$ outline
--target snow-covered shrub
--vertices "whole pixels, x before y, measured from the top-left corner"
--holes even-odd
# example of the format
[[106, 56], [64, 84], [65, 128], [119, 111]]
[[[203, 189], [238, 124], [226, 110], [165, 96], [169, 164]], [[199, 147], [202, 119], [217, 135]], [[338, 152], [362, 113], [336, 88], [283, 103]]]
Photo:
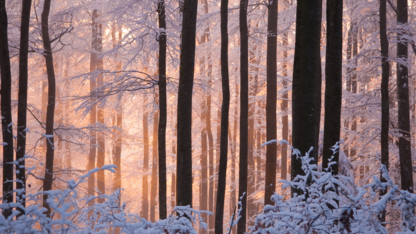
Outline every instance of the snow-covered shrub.
[[[71, 180], [67, 183], [67, 188], [63, 190], [54, 190], [26, 195], [27, 204], [32, 204], [25, 208], [18, 203], [10, 203], [0, 204], [0, 212], [6, 208], [13, 208], [12, 215], [7, 218], [0, 214], [0, 233], [75, 233], [84, 234], [103, 233], [129, 233], [134, 234], [138, 233], [195, 234], [197, 233], [193, 227], [197, 222], [201, 227], [206, 229], [207, 225], [203, 221], [201, 214], [211, 212], [203, 211], [199, 211], [192, 209], [188, 206], [184, 207], [179, 206], [174, 209], [173, 213], [169, 215], [167, 219], [157, 221], [153, 223], [133, 214], [128, 214], [125, 209], [125, 204], [120, 204], [121, 191], [118, 190], [112, 194], [103, 194], [95, 196], [80, 195], [79, 188], [81, 184], [86, 182], [88, 177], [101, 169], [95, 168], [79, 178], [79, 181]], [[46, 209], [42, 207], [42, 197], [45, 192], [49, 195], [47, 201], [52, 211], [50, 218], [46, 214]], [[106, 165], [101, 170], [109, 170], [113, 172], [114, 165]], [[20, 213], [17, 208], [23, 210], [26, 214], [18, 216]]]
[[[312, 233], [316, 234], [325, 233], [360, 233], [364, 234], [381, 233], [389, 233], [387, 227], [383, 226], [379, 218], [383, 211], [385, 211], [388, 204], [393, 202], [401, 209], [402, 217], [401, 233], [414, 233], [415, 222], [414, 209], [416, 202], [416, 195], [405, 191], [400, 191], [398, 186], [393, 183], [385, 167], [381, 167], [380, 171], [387, 182], [382, 182], [374, 175], [371, 182], [361, 187], [355, 187], [353, 192], [349, 185], [352, 179], [342, 175], [334, 176], [329, 172], [319, 172], [313, 158], [309, 158], [309, 152], [303, 157], [298, 150], [292, 150], [302, 162], [302, 168], [305, 175], [299, 175], [292, 181], [283, 181], [283, 187], [292, 187], [304, 192], [285, 201], [279, 194], [275, 194], [271, 197], [275, 204], [265, 206], [262, 214], [257, 217], [254, 227], [251, 227], [251, 233], [262, 234]], [[380, 197], [380, 189], [388, 192]]]

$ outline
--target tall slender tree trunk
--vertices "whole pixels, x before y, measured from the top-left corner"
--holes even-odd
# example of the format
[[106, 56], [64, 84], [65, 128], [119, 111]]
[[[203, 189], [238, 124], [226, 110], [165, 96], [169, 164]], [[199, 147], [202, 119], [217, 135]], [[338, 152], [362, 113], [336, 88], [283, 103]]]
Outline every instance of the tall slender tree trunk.
[[[158, 160], [158, 119], [159, 115], [158, 111], [155, 111], [153, 115], [153, 135], [152, 142], [153, 140], [152, 149], [152, 174], [151, 181], [150, 202], [150, 221], [154, 222], [157, 220], [156, 215], [156, 207], [157, 203], [156, 199], [157, 195], [158, 180], [157, 176]], [[158, 95], [156, 95], [156, 104], [158, 104]]]
[[[312, 146], [313, 148], [309, 156], [315, 159], [317, 164], [319, 140], [320, 101], [321, 95], [320, 89], [321, 83], [321, 68], [320, 45], [321, 28], [322, 0], [315, 1], [299, 1], [297, 6], [295, 55], [294, 62], [293, 79], [292, 102], [292, 137], [293, 147], [299, 150], [302, 155], [309, 151]], [[293, 153], [291, 160], [291, 178], [292, 180], [298, 175], [303, 175], [302, 165], [300, 159]], [[301, 190], [292, 188], [292, 196], [294, 193], [301, 194]]]
[[160, 111], [158, 135], [159, 165], [159, 215], [160, 219], [167, 219], [167, 199], [166, 192], [167, 194], [166, 171], [166, 135], [167, 113], [167, 105], [166, 82], [166, 31], [165, 2], [162, 0], [158, 2], [159, 27], [161, 31], [159, 37], [159, 109]]
[[247, 163], [248, 149], [248, 102], [249, 102], [248, 93], [248, 37], [247, 12], [248, 0], [240, 0], [240, 13], [239, 17], [240, 31], [240, 77], [241, 81], [240, 94], [240, 153], [239, 176], [239, 199], [241, 199], [241, 217], [238, 223], [237, 233], [242, 234], [246, 231], [247, 211], [246, 207], [247, 199], [249, 195], [247, 192], [247, 173], [248, 167]]
[[[24, 208], [26, 206], [26, 202], [24, 197], [26, 194], [26, 180], [25, 161], [24, 157], [26, 149], [27, 107], [28, 79], [28, 54], [29, 32], [30, 18], [31, 0], [22, 1], [22, 12], [20, 45], [19, 60], [19, 82], [18, 105], [17, 149], [16, 150], [16, 161], [18, 161], [18, 166], [16, 169], [16, 178], [18, 182], [16, 184], [16, 189], [23, 191], [18, 193], [17, 202], [21, 204]], [[18, 209], [23, 214], [24, 214], [24, 210]]]
[[[102, 53], [103, 43], [103, 37], [102, 24], [97, 21], [97, 36], [96, 38], [97, 42], [96, 46], [97, 51], [97, 55], [96, 72], [98, 72], [97, 81], [97, 87], [104, 85], [103, 75], [101, 73], [103, 70], [103, 57]], [[97, 137], [98, 142], [97, 159], [97, 167], [102, 168], [105, 163], [105, 155], [106, 149], [105, 138], [105, 134], [101, 132], [98, 132]], [[102, 194], [106, 194], [106, 190], [105, 171], [101, 170], [97, 172], [97, 187], [98, 191]], [[100, 127], [103, 127], [105, 124], [105, 111], [103, 105], [98, 105], [97, 112], [97, 120], [100, 124]], [[93, 14], [95, 14], [96, 20], [100, 16], [97, 10], [93, 10]], [[104, 199], [99, 199], [99, 202], [102, 203]]]
[[[273, 0], [268, 6], [267, 53], [267, 84], [266, 117], [266, 141], [275, 140], [277, 137], [277, 124], [276, 115], [277, 83], [277, 24], [278, 0]], [[266, 151], [266, 165], [265, 188], [264, 204], [266, 205], [275, 203], [271, 200], [271, 196], [275, 193], [276, 187], [276, 171], [277, 149], [277, 144], [268, 144]]]
[[[12, 163], [14, 159], [13, 141], [13, 133], [11, 125], [12, 121], [11, 98], [11, 70], [8, 43], [8, 21], [5, 0], [0, 0], [0, 53], [1, 87], [1, 108], [2, 124], [3, 146], [3, 203], [13, 202], [13, 165]], [[3, 209], [3, 214], [6, 218], [12, 214], [12, 209]]]
[[[288, 64], [287, 60], [288, 56], [288, 48], [287, 50], [288, 42], [288, 32], [283, 33], [283, 45], [285, 48], [283, 52], [283, 83], [282, 81], [284, 93], [282, 97], [281, 110], [284, 113], [282, 117], [282, 139], [287, 141], [288, 143], [289, 139], [288, 138], [289, 128], [288, 113], [289, 115], [288, 106], [288, 80], [287, 82], [288, 76]], [[287, 177], [287, 144], [282, 144], [281, 159], [281, 179], [286, 181]], [[285, 1], [287, 4], [287, 0]]]
[[[401, 172], [401, 189], [406, 190], [413, 193], [413, 179], [411, 145], [409, 107], [409, 100], [408, 67], [407, 63], [408, 59], [408, 43], [404, 29], [399, 29], [397, 37], [397, 57], [399, 61], [397, 64], [397, 83], [398, 105], [398, 120], [399, 130], [402, 135], [399, 139], [399, 152]], [[397, 0], [397, 25], [404, 26], [408, 24], [408, 4], [407, 0]]]
[[[387, 36], [387, 13], [386, 0], [380, 0], [380, 6], [379, 10], [380, 18], [380, 34], [381, 56], [382, 73], [381, 88], [381, 99], [382, 104], [381, 106], [382, 110], [381, 123], [381, 162], [389, 171], [389, 123], [390, 119], [389, 114], [390, 110], [389, 103], [389, 78], [390, 68], [388, 60], [389, 44]], [[383, 222], [385, 221], [386, 213], [385, 209], [382, 213], [380, 220]], [[382, 176], [382, 172], [380, 172], [380, 179], [382, 182], [386, 182], [386, 179]], [[380, 190], [380, 196], [383, 196], [388, 191], [384, 190]]]
[[[55, 77], [52, 51], [51, 44], [49, 36], [49, 30], [48, 19], [50, 10], [51, 0], [45, 0], [44, 5], [43, 11], [41, 15], [42, 34], [43, 40], [44, 52], [44, 56], [46, 61], [46, 65], [48, 78], [48, 102], [46, 120], [46, 132], [45, 136], [47, 140], [47, 149], [46, 154], [45, 173], [43, 187], [43, 191], [48, 191], [52, 189], [53, 175], [54, 151], [54, 132], [53, 132], [55, 104]], [[43, 205], [47, 210], [47, 216], [50, 217], [50, 208], [47, 199], [48, 195], [45, 193], [43, 196]]]
[[[90, 62], [90, 70], [91, 74], [90, 83], [90, 94], [94, 93], [96, 88], [96, 76], [95, 71], [97, 66], [98, 38], [98, 24], [96, 21], [97, 14], [92, 13], [92, 48]], [[97, 134], [95, 130], [90, 130], [90, 147], [89, 152], [88, 165], [87, 169], [92, 170], [96, 165], [96, 160], [97, 150], [96, 146], [97, 142]], [[96, 176], [93, 172], [88, 179], [88, 195], [92, 197], [95, 193], [95, 184]], [[95, 104], [94, 104], [90, 112], [90, 126], [92, 127], [96, 125], [97, 119], [97, 108]], [[92, 103], [96, 101], [93, 94], [91, 98]], [[93, 199], [89, 204], [91, 207], [94, 203]]]
[[182, 26], [182, 37], [181, 44], [182, 44], [180, 60], [180, 71], [179, 82], [177, 124], [178, 122], [177, 131], [178, 136], [177, 143], [177, 148], [178, 152], [177, 159], [177, 181], [182, 182], [176, 184], [177, 188], [177, 205], [181, 206], [192, 205], [192, 95], [194, 74], [195, 56], [195, 47], [196, 25], [197, 11], [198, 1], [184, 0], [184, 5]]
[[228, 58], [228, 0], [222, 0], [221, 3], [221, 70], [223, 101], [221, 111], [221, 127], [220, 158], [219, 167], [218, 182], [218, 186], [216, 199], [215, 234], [223, 234], [223, 229], [224, 207], [225, 197], [227, 164], [228, 142], [229, 115], [230, 95], [229, 81]]
[[[235, 86], [235, 99], [234, 114], [233, 135], [232, 145], [233, 149], [233, 154], [231, 155], [232, 159], [231, 182], [231, 208], [230, 206], [231, 213], [234, 211], [237, 204], [237, 192], [236, 171], [236, 167], [237, 161], [236, 163], [237, 147], [237, 138], [238, 118], [238, 97], [239, 99], [238, 85], [236, 81]], [[232, 229], [233, 233], [236, 233], [236, 226]]]
[[143, 114], [143, 141], [144, 145], [143, 147], [144, 151], [143, 160], [143, 174], [144, 174], [142, 178], [142, 208], [141, 215], [144, 219], [149, 220], [148, 216], [149, 212], [149, 196], [148, 180], [149, 158], [149, 146], [148, 125], [148, 112], [145, 110]]
[[328, 169], [329, 161], [333, 155], [334, 157], [331, 161], [338, 163], [332, 165], [329, 170], [335, 175], [338, 175], [339, 150], [334, 154], [331, 148], [338, 142], [340, 141], [341, 117], [342, 93], [342, 26], [343, 0], [339, 1], [327, 1], [327, 41], [326, 58], [325, 75], [326, 79], [325, 94], [325, 108], [324, 131], [323, 160], [323, 167], [324, 171], [327, 167]]

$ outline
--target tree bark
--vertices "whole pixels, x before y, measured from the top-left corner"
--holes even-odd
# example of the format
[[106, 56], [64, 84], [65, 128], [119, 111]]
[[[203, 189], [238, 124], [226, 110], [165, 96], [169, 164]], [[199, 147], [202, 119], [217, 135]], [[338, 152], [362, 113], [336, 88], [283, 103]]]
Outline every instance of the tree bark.
[[[324, 130], [323, 161], [322, 170], [328, 169], [333, 175], [338, 175], [339, 149], [335, 153], [330, 149], [340, 141], [341, 117], [342, 93], [342, 24], [343, 2], [342, 0], [339, 1], [327, 1], [327, 40], [326, 58], [325, 75], [326, 79], [325, 94], [325, 109]], [[329, 161], [333, 155], [334, 157], [331, 161], [337, 163], [328, 168]]]
[[223, 228], [224, 206], [225, 199], [227, 163], [228, 157], [227, 155], [228, 151], [228, 138], [229, 116], [230, 94], [229, 80], [228, 59], [228, 0], [222, 0], [221, 3], [221, 67], [222, 89], [223, 95], [222, 102], [223, 100], [221, 111], [221, 131], [220, 154], [219, 170], [218, 179], [218, 186], [216, 199], [215, 232], [217, 234], [223, 234]]
[[[11, 125], [12, 121], [11, 98], [11, 70], [8, 43], [8, 21], [6, 9], [5, 0], [0, 0], [0, 59], [1, 81], [1, 108], [2, 124], [3, 146], [3, 203], [13, 202], [13, 163], [14, 158], [13, 139], [13, 131]], [[12, 209], [3, 209], [3, 214], [6, 218], [12, 214]]]
[[[19, 61], [19, 82], [18, 105], [17, 142], [16, 157], [16, 161], [18, 161], [18, 166], [16, 169], [16, 178], [18, 181], [16, 184], [16, 188], [23, 191], [18, 193], [17, 202], [21, 204], [24, 208], [26, 206], [26, 202], [24, 197], [26, 194], [26, 182], [25, 159], [24, 159], [26, 148], [26, 139], [27, 117], [27, 104], [28, 82], [28, 55], [29, 33], [30, 20], [31, 0], [22, 1], [21, 30], [20, 44]], [[23, 216], [24, 210], [18, 209]]]
[[[287, 61], [288, 55], [288, 51], [285, 47], [285, 49], [283, 52], [283, 59], [284, 57], [283, 65], [283, 80], [282, 84], [283, 84], [284, 93], [282, 97], [281, 110], [284, 113], [282, 117], [282, 139], [288, 141], [289, 126], [288, 116], [289, 112], [288, 107], [288, 91], [289, 93], [287, 80], [288, 78], [288, 65]], [[286, 181], [287, 177], [287, 144], [282, 144], [281, 161], [281, 179]], [[283, 46], [286, 47], [288, 46], [288, 34], [286, 31], [283, 36]]]
[[[299, 150], [302, 155], [306, 154], [312, 146], [314, 148], [310, 153], [310, 157], [315, 159], [317, 164], [319, 141], [320, 100], [321, 72], [320, 42], [321, 30], [322, 1], [318, 0], [316, 1], [299, 1], [297, 6], [296, 27], [296, 36], [294, 66], [293, 75], [292, 108], [292, 134], [293, 147]], [[298, 175], [303, 175], [302, 165], [296, 154], [292, 154], [291, 163], [291, 179], [293, 180]], [[294, 193], [301, 194], [301, 190], [292, 188], [292, 196]]]
[[159, 108], [160, 112], [159, 121], [158, 135], [159, 167], [159, 213], [160, 219], [167, 219], [167, 199], [166, 195], [167, 191], [166, 174], [166, 134], [167, 112], [167, 105], [166, 82], [166, 25], [165, 8], [165, 4], [164, 0], [160, 0], [158, 3], [159, 27], [161, 31], [159, 37]]
[[[399, 152], [401, 172], [401, 189], [406, 190], [413, 193], [413, 179], [411, 145], [410, 128], [409, 105], [408, 72], [408, 68], [407, 64], [408, 58], [408, 43], [404, 29], [399, 29], [397, 37], [397, 57], [399, 60], [397, 63], [397, 83], [398, 105], [398, 120], [399, 130], [402, 135], [399, 139]], [[403, 26], [408, 24], [408, 4], [407, 0], [397, 0], [397, 25]]]
[[[382, 104], [381, 106], [382, 110], [381, 123], [381, 162], [389, 171], [389, 120], [390, 122], [389, 113], [390, 112], [389, 105], [389, 78], [390, 68], [388, 60], [389, 44], [387, 36], [387, 13], [386, 0], [380, 0], [380, 6], [379, 10], [380, 18], [380, 34], [381, 56], [382, 73], [381, 86], [381, 99]], [[380, 220], [383, 222], [385, 221], [386, 213], [385, 209], [382, 213]], [[382, 176], [382, 172], [380, 172], [380, 180], [383, 182], [387, 182], [385, 178]], [[380, 196], [383, 196], [388, 191], [384, 190], [380, 190]]]
[[[277, 81], [277, 34], [278, 0], [273, 0], [269, 6], [268, 4], [268, 16], [267, 49], [267, 80], [266, 115], [266, 141], [275, 140], [277, 137], [277, 131], [276, 126], [277, 122], [276, 117]], [[266, 165], [265, 190], [264, 205], [274, 204], [270, 197], [275, 193], [276, 187], [276, 171], [277, 149], [277, 144], [268, 144], [266, 151]]]
[[181, 206], [192, 205], [192, 95], [194, 74], [195, 56], [195, 47], [196, 25], [197, 11], [198, 1], [184, 0], [184, 4], [182, 28], [182, 37], [181, 44], [182, 44], [180, 60], [180, 71], [178, 96], [177, 131], [178, 136], [177, 147], [178, 152], [177, 159], [177, 181], [181, 181], [180, 186], [177, 182], [177, 205]]
[[246, 230], [247, 209], [246, 208], [247, 198], [249, 194], [247, 194], [247, 171], [248, 167], [247, 163], [248, 149], [248, 101], [249, 103], [248, 92], [248, 37], [247, 12], [248, 0], [240, 0], [240, 13], [239, 17], [240, 31], [240, 77], [241, 81], [240, 92], [241, 96], [240, 97], [240, 153], [239, 176], [239, 199], [241, 199], [241, 217], [238, 223], [237, 230], [237, 234], [243, 234]]
[[[48, 100], [46, 120], [46, 134], [45, 136], [47, 140], [47, 149], [46, 154], [45, 173], [43, 187], [43, 191], [48, 191], [52, 189], [53, 175], [54, 151], [54, 139], [53, 135], [55, 103], [55, 77], [52, 51], [50, 38], [49, 37], [49, 32], [48, 19], [50, 10], [51, 0], [45, 0], [44, 5], [43, 11], [41, 15], [41, 20], [42, 32], [44, 51], [44, 56], [46, 61], [46, 65], [48, 78]], [[51, 212], [47, 199], [48, 195], [45, 193], [43, 196], [43, 205], [47, 210], [46, 214], [49, 218]]]

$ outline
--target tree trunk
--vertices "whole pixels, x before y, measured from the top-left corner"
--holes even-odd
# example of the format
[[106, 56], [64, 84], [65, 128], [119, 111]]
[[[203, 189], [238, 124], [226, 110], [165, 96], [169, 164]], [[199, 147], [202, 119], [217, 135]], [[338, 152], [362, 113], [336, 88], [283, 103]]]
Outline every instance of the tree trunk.
[[229, 116], [230, 93], [229, 82], [228, 59], [228, 0], [222, 0], [221, 3], [221, 69], [222, 87], [223, 101], [221, 111], [221, 133], [220, 152], [220, 156], [218, 180], [218, 186], [216, 199], [215, 232], [217, 234], [223, 234], [223, 229], [224, 205], [225, 199], [227, 163], [228, 157], [227, 158], [228, 148], [228, 138]]
[[[152, 173], [151, 182], [150, 203], [150, 221], [154, 222], [157, 220], [156, 215], [156, 207], [157, 203], [156, 199], [157, 195], [158, 180], [157, 176], [158, 160], [158, 119], [159, 115], [158, 111], [155, 111], [153, 117], [153, 131], [152, 158]], [[156, 95], [156, 104], [158, 104], [158, 95]]]
[[[282, 117], [282, 139], [288, 141], [289, 141], [288, 136], [289, 128], [288, 113], [289, 115], [288, 104], [288, 91], [289, 93], [287, 80], [288, 78], [288, 65], [287, 61], [288, 55], [288, 51], [286, 48], [288, 45], [288, 32], [285, 32], [283, 36], [283, 47], [285, 47], [285, 50], [283, 52], [283, 80], [282, 84], [283, 84], [284, 93], [282, 97], [281, 110], [284, 113]], [[287, 178], [287, 144], [282, 144], [281, 159], [281, 180], [286, 180]]]
[[[389, 111], [389, 77], [390, 69], [388, 60], [388, 56], [389, 44], [387, 36], [387, 13], [386, 0], [380, 0], [380, 6], [379, 10], [380, 18], [380, 32], [381, 54], [382, 75], [381, 86], [381, 97], [382, 101], [381, 110], [382, 114], [381, 118], [381, 162], [389, 171]], [[380, 218], [380, 219], [384, 223], [386, 215], [386, 211], [384, 210]], [[382, 176], [382, 172], [380, 172], [380, 180], [383, 182], [387, 182], [385, 178]], [[383, 196], [388, 191], [384, 190], [380, 190], [380, 196]]]
[[[92, 13], [92, 48], [90, 62], [90, 70], [91, 74], [90, 83], [90, 92], [91, 94], [95, 91], [96, 87], [96, 74], [92, 73], [97, 69], [98, 33], [98, 24], [96, 21], [97, 14]], [[87, 169], [90, 170], [94, 169], [96, 165], [96, 157], [97, 151], [96, 147], [97, 141], [97, 134], [95, 130], [90, 130], [90, 145], [89, 154], [88, 165]], [[88, 195], [92, 197], [95, 193], [95, 184], [96, 176], [93, 172], [88, 179]], [[90, 125], [91, 127], [95, 126], [97, 118], [97, 109], [95, 103], [90, 112]], [[96, 101], [92, 94], [91, 100], [92, 102]], [[91, 207], [94, 203], [93, 199], [89, 204]]]
[[161, 31], [159, 37], [159, 105], [160, 115], [159, 119], [158, 140], [159, 162], [159, 213], [160, 219], [167, 219], [167, 200], [166, 193], [167, 189], [166, 178], [166, 133], [167, 111], [167, 105], [166, 82], [166, 31], [165, 5], [164, 0], [158, 2], [159, 27]]
[[241, 43], [240, 44], [240, 77], [241, 81], [240, 94], [241, 94], [240, 99], [240, 153], [239, 176], [239, 199], [241, 199], [241, 217], [238, 223], [237, 233], [242, 234], [246, 231], [246, 227], [247, 211], [246, 206], [248, 194], [247, 193], [247, 173], [248, 139], [248, 92], [248, 35], [247, 16], [247, 12], [248, 0], [240, 0], [240, 13], [239, 18]]
[[[326, 79], [325, 92], [325, 108], [324, 131], [323, 160], [322, 170], [328, 169], [333, 175], [338, 175], [339, 149], [335, 153], [330, 149], [340, 141], [341, 117], [342, 93], [342, 24], [343, 2], [342, 0], [340, 1], [327, 1], [327, 41], [326, 58], [325, 75]], [[334, 157], [331, 161], [337, 163], [328, 168], [329, 161], [333, 155]]]
[[[96, 23], [96, 29], [97, 27], [96, 35], [97, 33], [96, 41], [97, 39], [96, 49], [97, 55], [96, 72], [98, 72], [97, 83], [98, 88], [104, 84], [103, 76], [101, 73], [103, 70], [103, 59], [102, 54], [103, 42], [103, 38], [102, 23]], [[104, 133], [98, 131], [97, 138], [98, 142], [97, 163], [97, 167], [101, 169], [105, 163], [105, 151], [106, 153], [105, 137]], [[106, 190], [105, 171], [101, 170], [97, 172], [97, 187], [98, 191], [102, 194], [106, 194]], [[98, 105], [97, 112], [97, 120], [100, 124], [100, 128], [101, 127], [105, 126], [104, 105]], [[100, 16], [97, 10], [94, 10], [93, 13], [97, 19]], [[101, 204], [103, 201], [103, 199], [98, 200]]]
[[[277, 53], [277, 23], [278, 1], [274, 0], [272, 2], [268, 7], [267, 52], [267, 84], [266, 117], [266, 141], [275, 140], [277, 137], [276, 103], [277, 95]], [[268, 144], [266, 151], [266, 165], [265, 190], [264, 205], [273, 204], [271, 197], [275, 192], [276, 188], [276, 171], [277, 149], [277, 144]]]
[[[52, 51], [51, 44], [49, 36], [48, 19], [50, 10], [51, 0], [45, 0], [44, 5], [43, 11], [41, 17], [42, 33], [44, 50], [44, 56], [46, 61], [46, 65], [48, 78], [48, 100], [46, 120], [46, 132], [45, 136], [47, 140], [47, 149], [46, 154], [45, 173], [43, 187], [43, 191], [48, 191], [52, 189], [53, 175], [54, 149], [54, 139], [53, 135], [55, 103], [55, 77]], [[51, 212], [47, 199], [48, 195], [45, 193], [43, 196], [43, 205], [47, 210], [46, 214], [49, 218]]]
[[[293, 147], [299, 150], [302, 155], [306, 153], [313, 147], [309, 156], [314, 159], [317, 164], [319, 139], [320, 101], [321, 95], [320, 91], [321, 79], [321, 68], [320, 45], [321, 28], [322, 2], [321, 0], [316, 1], [299, 1], [297, 6], [296, 27], [296, 36], [294, 66], [293, 75], [292, 108], [292, 134]], [[292, 154], [291, 163], [291, 179], [293, 180], [298, 175], [303, 175], [302, 165], [300, 159], [296, 155]], [[301, 190], [292, 188], [292, 196], [294, 193], [301, 194]]]
[[[16, 161], [18, 161], [18, 166], [16, 169], [16, 178], [18, 181], [15, 188], [23, 191], [18, 194], [16, 201], [24, 207], [26, 206], [26, 202], [24, 197], [26, 194], [26, 180], [25, 161], [24, 157], [26, 149], [27, 108], [28, 79], [28, 54], [29, 32], [30, 18], [31, 0], [22, 1], [21, 30], [20, 44], [19, 61], [19, 82], [18, 105], [17, 149], [16, 152]], [[23, 215], [25, 211], [18, 209]]]
[[[11, 70], [8, 43], [8, 23], [5, 0], [0, 0], [0, 53], [1, 87], [1, 108], [2, 124], [3, 146], [3, 203], [13, 202], [13, 162], [14, 158], [13, 139], [13, 132], [11, 126], [12, 121], [11, 98]], [[3, 209], [3, 214], [6, 218], [12, 214], [12, 209]]]
[[195, 47], [196, 25], [197, 11], [198, 1], [184, 0], [182, 37], [181, 44], [186, 46], [181, 47], [180, 66], [179, 89], [178, 93], [177, 130], [178, 137], [177, 146], [178, 153], [177, 158], [177, 181], [181, 181], [180, 186], [177, 182], [177, 205], [181, 206], [192, 205], [192, 95], [194, 74], [195, 56]]
[[149, 196], [148, 179], [149, 157], [149, 146], [148, 125], [148, 112], [145, 110], [143, 114], [143, 139], [144, 147], [143, 145], [144, 150], [143, 161], [143, 174], [144, 174], [142, 178], [142, 192], [143, 196], [142, 201], [142, 210], [141, 215], [144, 219], [149, 220], [148, 216], [149, 212]]
[[[401, 189], [406, 190], [413, 194], [413, 182], [412, 161], [410, 135], [409, 99], [408, 78], [408, 69], [407, 64], [402, 63], [407, 63], [408, 53], [408, 42], [406, 38], [407, 36], [405, 32], [402, 32], [406, 29], [399, 29], [397, 37], [397, 57], [399, 61], [405, 61], [403, 62], [397, 62], [397, 83], [398, 105], [398, 120], [399, 130], [402, 135], [399, 139], [399, 152], [401, 172]], [[404, 26], [408, 24], [408, 4], [407, 0], [397, 0], [397, 25]]]

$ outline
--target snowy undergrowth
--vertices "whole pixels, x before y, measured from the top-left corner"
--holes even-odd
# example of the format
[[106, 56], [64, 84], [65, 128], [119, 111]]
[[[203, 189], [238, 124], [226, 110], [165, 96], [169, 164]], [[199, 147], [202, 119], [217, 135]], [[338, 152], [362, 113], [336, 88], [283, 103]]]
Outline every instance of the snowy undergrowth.
[[[13, 208], [13, 214], [6, 219], [0, 213], [0, 233], [77, 233], [82, 234], [105, 233], [154, 234], [152, 233], [181, 234], [192, 234], [197, 233], [194, 228], [196, 222], [202, 227], [208, 227], [201, 217], [201, 213], [211, 213], [204, 211], [199, 211], [192, 209], [188, 206], [183, 207], [179, 206], [175, 208], [173, 213], [169, 215], [167, 219], [158, 221], [153, 223], [133, 214], [128, 214], [125, 210], [125, 204], [120, 204], [120, 189], [109, 195], [105, 194], [96, 196], [92, 196], [80, 195], [79, 188], [81, 184], [85, 183], [90, 175], [100, 170], [96, 168], [81, 176], [78, 181], [70, 180], [67, 184], [67, 189], [61, 190], [55, 190], [26, 195], [26, 200], [28, 204], [32, 204], [25, 208], [18, 203], [14, 203], [0, 204], [0, 210]], [[52, 210], [51, 217], [46, 216], [46, 209], [42, 207], [42, 197], [44, 193], [48, 193], [48, 202]], [[113, 172], [114, 165], [106, 165], [101, 170], [109, 170]], [[19, 216], [18, 208], [24, 211], [24, 215]]]
[[[350, 185], [353, 179], [345, 176], [334, 176], [329, 172], [319, 172], [313, 158], [309, 158], [309, 152], [304, 156], [300, 155], [299, 151], [294, 150], [295, 155], [302, 161], [302, 168], [305, 175], [299, 175], [292, 182], [282, 181], [284, 187], [296, 189], [302, 193], [288, 200], [278, 194], [271, 196], [276, 205], [266, 205], [262, 214], [256, 218], [255, 226], [251, 228], [251, 233], [258, 234], [278, 234], [297, 233], [302, 234], [311, 233], [315, 234], [338, 233], [358, 233], [362, 234], [385, 233], [393, 233], [388, 224], [384, 227], [378, 217], [385, 211], [388, 204], [395, 204], [395, 207], [401, 210], [401, 230], [395, 233], [415, 233], [415, 217], [413, 212], [416, 202], [416, 195], [408, 192], [399, 190], [399, 186], [394, 184], [384, 166], [379, 169], [387, 182], [382, 182], [373, 175], [372, 182], [360, 187], [356, 187], [353, 192]], [[382, 196], [378, 195], [382, 189], [388, 192]]]

